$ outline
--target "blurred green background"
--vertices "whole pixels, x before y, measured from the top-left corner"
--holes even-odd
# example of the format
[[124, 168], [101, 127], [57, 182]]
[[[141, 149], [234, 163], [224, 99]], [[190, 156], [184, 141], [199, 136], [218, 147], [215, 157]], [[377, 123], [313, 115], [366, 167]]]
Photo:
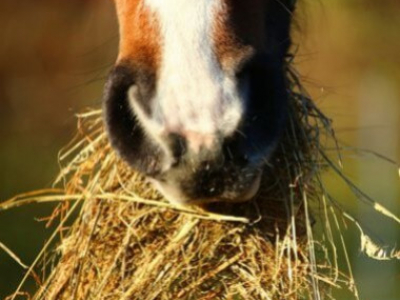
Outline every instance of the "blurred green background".
[[[118, 36], [112, 1], [80, 0], [1, 0], [0, 6], [0, 202], [22, 192], [50, 186], [58, 171], [57, 151], [68, 142], [74, 134], [76, 122], [74, 115], [85, 107], [100, 105], [104, 79], [116, 56]], [[298, 51], [296, 65], [308, 90], [318, 104], [333, 120], [338, 137], [344, 144], [379, 152], [400, 163], [400, 0], [303, 0], [297, 17], [296, 44]], [[45, 223], [37, 220], [49, 215], [53, 207], [49, 205], [33, 205], [0, 213], [0, 241], [14, 251], [26, 265], [31, 263], [52, 231], [45, 228]], [[350, 256], [362, 299], [381, 300], [400, 300], [400, 262], [374, 262], [359, 252], [359, 239], [353, 225], [349, 225], [344, 237], [349, 244]], [[371, 155], [360, 155], [344, 150], [344, 172], [370, 194], [400, 216], [400, 182], [397, 168]], [[331, 193], [335, 197], [384, 241], [400, 248], [400, 229], [358, 202], [346, 186], [328, 172], [325, 179]], [[13, 292], [24, 273], [23, 269], [0, 249], [0, 299]], [[348, 294], [339, 292], [339, 299], [349, 299]]]

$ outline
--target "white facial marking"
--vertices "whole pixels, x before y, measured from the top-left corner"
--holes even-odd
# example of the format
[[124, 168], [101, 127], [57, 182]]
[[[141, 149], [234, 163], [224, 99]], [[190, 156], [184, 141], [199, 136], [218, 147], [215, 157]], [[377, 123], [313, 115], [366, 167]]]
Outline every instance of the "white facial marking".
[[145, 0], [145, 4], [154, 12], [161, 28], [161, 68], [158, 79], [152, 117], [152, 121], [156, 123], [167, 132], [173, 132], [181, 134], [187, 137], [190, 147], [194, 150], [202, 145], [209, 146], [211, 140], [215, 139], [219, 134], [224, 136], [228, 135], [236, 129], [244, 110], [242, 101], [237, 90], [235, 79], [225, 74], [221, 69], [214, 51], [213, 34], [215, 18], [223, 5], [220, 0]]

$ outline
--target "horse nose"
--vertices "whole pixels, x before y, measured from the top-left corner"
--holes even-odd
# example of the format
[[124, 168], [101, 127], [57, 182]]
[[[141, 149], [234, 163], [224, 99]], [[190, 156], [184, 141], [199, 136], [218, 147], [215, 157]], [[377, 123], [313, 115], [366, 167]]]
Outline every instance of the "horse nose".
[[188, 145], [188, 147], [191, 151], [195, 153], [199, 153], [201, 149], [211, 150], [212, 152], [212, 148], [216, 148], [218, 146], [220, 138], [219, 139], [218, 134], [209, 133], [205, 133], [192, 131], [187, 131], [183, 133], [185, 134], [184, 135]]
[[202, 161], [193, 174], [191, 174], [192, 178], [192, 181], [182, 181], [181, 189], [185, 191], [186, 196], [192, 199], [197, 199], [204, 198], [202, 199], [217, 198], [224, 192], [225, 188], [225, 184], [224, 179], [223, 170], [217, 166], [215, 161], [212, 162], [208, 161]]
[[215, 153], [202, 149], [199, 153], [195, 154], [191, 152], [186, 153], [178, 163], [162, 174], [161, 178], [156, 178], [153, 182], [160, 191], [172, 202], [178, 202], [182, 203], [194, 201], [207, 201], [211, 199], [217, 199], [225, 192], [225, 180], [222, 158], [215, 157]]
[[221, 155], [222, 149], [221, 145], [223, 140], [218, 134], [207, 134], [191, 131], [186, 131], [178, 133], [169, 133], [168, 136], [164, 139], [166, 147], [165, 148], [170, 154], [173, 160], [170, 167], [173, 167], [184, 164], [189, 165], [193, 168], [202, 168], [206, 169], [210, 168], [211, 162], [215, 163], [221, 160]]
[[224, 120], [219, 120], [213, 111], [205, 111], [203, 116], [200, 112], [190, 112], [190, 108], [181, 108], [174, 112], [168, 106], [168, 109], [162, 106], [162, 99], [152, 98], [147, 94], [142, 91], [145, 90], [141, 84], [134, 84], [129, 89], [128, 93], [129, 103], [136, 119], [146, 133], [153, 138], [156, 143], [166, 144], [166, 150], [172, 149], [172, 154], [176, 153], [179, 154], [185, 150], [189, 150], [194, 153], [198, 153], [202, 149], [209, 149], [218, 148], [221, 138], [226, 134], [227, 122]]

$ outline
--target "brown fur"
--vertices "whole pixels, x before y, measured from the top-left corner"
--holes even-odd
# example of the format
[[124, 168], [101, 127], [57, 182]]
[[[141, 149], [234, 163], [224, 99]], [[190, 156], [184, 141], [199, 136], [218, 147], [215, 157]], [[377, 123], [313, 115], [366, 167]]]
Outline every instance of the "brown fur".
[[120, 47], [118, 59], [118, 62], [133, 62], [143, 65], [153, 70], [158, 70], [160, 59], [160, 34], [157, 20], [152, 16], [150, 11], [143, 5], [143, 1], [139, 0], [114, 0], [116, 5], [118, 18], [120, 27]]
[[[236, 69], [246, 58], [250, 56], [254, 49], [262, 49], [263, 45], [264, 32], [262, 24], [258, 24], [262, 18], [258, 15], [262, 13], [263, 0], [256, 0], [250, 5], [244, 1], [238, 0], [224, 0], [223, 8], [219, 13], [214, 25], [214, 31], [212, 34], [214, 38], [214, 51], [223, 69], [228, 70]], [[160, 66], [162, 48], [159, 24], [156, 17], [145, 6], [143, 0], [114, 0], [116, 5], [118, 18], [120, 27], [120, 49], [118, 58], [118, 62], [130, 62], [134, 61], [137, 64], [144, 64], [155, 72]]]
[[215, 52], [220, 62], [224, 69], [235, 69], [240, 68], [240, 64], [250, 56], [254, 50], [258, 50], [263, 48], [264, 30], [264, 26], [258, 22], [263, 19], [255, 14], [263, 15], [262, 5], [264, 0], [257, 0], [251, 5], [244, 1], [238, 0], [224, 0], [225, 2], [222, 10], [217, 17], [214, 29]]

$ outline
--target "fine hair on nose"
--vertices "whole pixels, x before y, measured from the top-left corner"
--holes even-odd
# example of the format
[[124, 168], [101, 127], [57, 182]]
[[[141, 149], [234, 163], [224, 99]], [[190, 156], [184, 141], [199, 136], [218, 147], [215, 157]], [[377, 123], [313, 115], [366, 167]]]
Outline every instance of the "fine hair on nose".
[[223, 140], [220, 136], [209, 137], [212, 142], [195, 145], [199, 147], [189, 147], [193, 141], [188, 138], [193, 138], [193, 136], [184, 136], [175, 133], [171, 133], [166, 140], [167, 149], [169, 150], [173, 160], [171, 168], [179, 166], [186, 165], [188, 169], [197, 169], [201, 167], [206, 170], [210, 169], [212, 165], [217, 166], [222, 166], [225, 159], [222, 148]]

